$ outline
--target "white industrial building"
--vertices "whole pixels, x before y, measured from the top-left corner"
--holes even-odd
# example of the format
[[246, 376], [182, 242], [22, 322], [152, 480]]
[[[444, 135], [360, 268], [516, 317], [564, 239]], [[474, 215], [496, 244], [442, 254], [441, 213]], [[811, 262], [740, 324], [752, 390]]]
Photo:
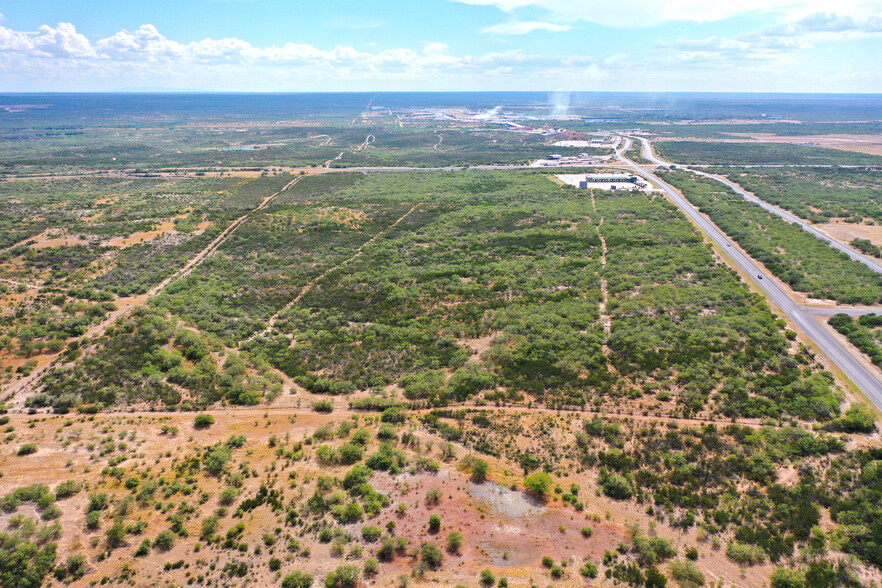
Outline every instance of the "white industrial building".
[[578, 188], [583, 189], [624, 190], [645, 190], [650, 188], [649, 183], [639, 176], [621, 173], [590, 173], [588, 174], [569, 174], [556, 176], [563, 182]]

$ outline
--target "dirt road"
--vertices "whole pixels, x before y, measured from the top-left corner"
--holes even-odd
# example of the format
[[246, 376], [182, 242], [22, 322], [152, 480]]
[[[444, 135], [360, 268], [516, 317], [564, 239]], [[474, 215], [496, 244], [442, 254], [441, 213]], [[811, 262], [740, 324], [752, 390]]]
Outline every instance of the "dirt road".
[[[117, 300], [117, 310], [110, 312], [103, 321], [89, 328], [83, 336], [71, 339], [67, 343], [103, 336], [108, 327], [131, 312], [135, 308], [143, 305], [163, 291], [168, 285], [190, 275], [195, 268], [211, 255], [254, 213], [262, 210], [280, 194], [289, 189], [303, 177], [298, 175], [280, 190], [264, 198], [259, 205], [235, 220], [215, 239], [195, 255], [179, 270], [140, 296]], [[29, 376], [13, 382], [3, 390], [4, 395], [12, 398], [6, 405], [13, 407], [24, 402], [23, 394], [36, 392], [38, 382], [50, 367], [57, 356], [41, 356], [38, 360], [38, 365]]]

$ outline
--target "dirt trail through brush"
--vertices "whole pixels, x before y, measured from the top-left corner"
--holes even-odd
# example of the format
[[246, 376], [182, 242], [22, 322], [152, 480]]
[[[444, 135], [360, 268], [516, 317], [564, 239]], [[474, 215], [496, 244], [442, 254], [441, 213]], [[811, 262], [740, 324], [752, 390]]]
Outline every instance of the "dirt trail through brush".
[[[606, 312], [609, 300], [608, 285], [606, 278], [601, 275], [600, 283], [602, 298], [599, 307], [600, 319], [607, 339], [611, 332], [611, 317]], [[602, 246], [601, 253], [601, 265], [604, 269], [607, 264], [607, 257], [608, 251], [606, 242], [601, 230], [604, 220], [602, 217], [597, 227], [597, 232]], [[608, 357], [611, 352], [605, 341], [603, 347], [603, 354]]]
[[341, 159], [345, 152], [341, 151], [336, 157], [328, 160], [323, 164], [324, 168], [330, 168], [331, 164], [335, 161], [337, 161]]
[[373, 134], [369, 134], [366, 138], [364, 142], [355, 150], [355, 152], [359, 152], [364, 149], [366, 148], [373, 143], [376, 139], [374, 135]]
[[[72, 339], [68, 342], [77, 341], [88, 338], [100, 337], [104, 335], [108, 327], [131, 312], [135, 308], [146, 303], [164, 290], [168, 285], [190, 275], [195, 268], [211, 255], [254, 213], [262, 210], [280, 194], [295, 185], [302, 176], [292, 180], [280, 190], [264, 198], [259, 205], [235, 220], [216, 238], [187, 262], [182, 268], [165, 279], [142, 295], [117, 300], [118, 309], [112, 312], [101, 322], [89, 328], [83, 336]], [[19, 396], [25, 392], [35, 392], [37, 383], [49, 368], [55, 356], [44, 355], [37, 358], [38, 365], [29, 376], [14, 382], [3, 390], [5, 396], [11, 400], [18, 401], [22, 400]], [[16, 402], [7, 402], [9, 406]]]
[[[707, 425], [715, 425], [720, 428], [732, 424], [736, 424], [758, 430], [764, 426], [760, 419], [738, 418], [734, 419], [724, 418], [657, 416], [625, 411], [621, 413], [597, 412], [582, 410], [562, 410], [546, 408], [518, 406], [481, 406], [470, 404], [457, 405], [457, 409], [476, 411], [497, 411], [513, 415], [531, 415], [542, 414], [555, 417], [571, 415], [577, 419], [588, 420], [595, 418], [625, 422], [654, 424], [658, 426], [666, 426], [673, 423], [681, 427], [701, 427]], [[371, 414], [358, 410], [354, 410], [343, 404], [336, 404], [331, 415], [320, 415], [311, 408], [293, 406], [243, 406], [208, 409], [201, 412], [219, 419], [250, 419], [265, 415], [273, 417], [294, 417], [298, 420], [328, 417], [335, 420], [351, 418], [356, 415]], [[144, 411], [121, 411], [115, 412], [103, 412], [96, 416], [103, 418], [124, 417], [128, 419], [137, 418], [148, 418], [152, 419], [168, 417], [174, 421], [182, 423], [192, 421], [193, 413]], [[410, 412], [415, 415], [430, 414], [434, 409], [418, 409]], [[461, 450], [470, 451], [469, 447], [460, 443], [455, 443]], [[293, 402], [294, 398], [290, 396], [286, 399]]]
[[365, 248], [373, 243], [379, 238], [398, 225], [418, 207], [423, 203], [417, 203], [387, 228], [379, 232], [370, 239], [357, 248], [356, 252], [351, 256], [330, 268], [306, 284], [297, 295], [297, 296], [269, 319], [265, 330], [247, 339], [250, 341], [256, 337], [268, 334], [275, 325], [281, 314], [296, 304], [320, 281], [336, 270], [354, 260], [360, 256]]

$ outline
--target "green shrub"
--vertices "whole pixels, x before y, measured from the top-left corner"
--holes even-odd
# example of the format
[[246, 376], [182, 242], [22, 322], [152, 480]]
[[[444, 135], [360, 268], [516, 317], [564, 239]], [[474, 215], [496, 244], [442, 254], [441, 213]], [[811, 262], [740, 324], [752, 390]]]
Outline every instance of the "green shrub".
[[334, 406], [332, 401], [326, 399], [318, 401], [312, 403], [312, 407], [315, 412], [324, 413], [329, 413], [333, 412]]
[[480, 582], [482, 586], [489, 587], [495, 585], [495, 576], [492, 571], [488, 569], [485, 569], [480, 572]]
[[226, 471], [226, 466], [232, 457], [232, 451], [230, 447], [225, 445], [217, 445], [205, 454], [202, 461], [209, 474], [215, 477], [221, 477]]
[[44, 577], [51, 572], [55, 564], [57, 544], [53, 543], [48, 543], [42, 546], [36, 543], [12, 533], [0, 533], [0, 585], [12, 588], [36, 588], [42, 585]]
[[53, 520], [58, 519], [62, 516], [63, 512], [60, 507], [53, 503], [42, 510], [41, 515], [42, 520]]
[[85, 521], [86, 521], [86, 527], [91, 530], [97, 529], [100, 525], [101, 514], [100, 511], [91, 511], [87, 513]]
[[372, 576], [378, 573], [379, 569], [379, 561], [375, 558], [369, 558], [364, 562], [363, 569], [363, 574], [366, 576]]
[[373, 473], [370, 468], [365, 465], [356, 465], [348, 471], [343, 480], [342, 485], [344, 489], [349, 490], [357, 486], [360, 486], [368, 482]]
[[361, 533], [363, 539], [368, 542], [376, 542], [381, 537], [382, 533], [380, 527], [376, 526], [366, 526], [362, 528]]
[[454, 554], [458, 553], [462, 546], [464, 542], [463, 535], [457, 531], [453, 531], [448, 534], [446, 541], [448, 551]]
[[433, 505], [437, 505], [440, 501], [443, 496], [443, 492], [439, 487], [433, 486], [426, 491], [426, 500], [427, 504]]
[[168, 551], [173, 547], [176, 539], [176, 534], [172, 531], [167, 529], [158, 534], [153, 543], [154, 547], [163, 551]]
[[693, 588], [705, 585], [705, 576], [692, 561], [678, 561], [670, 564], [670, 572], [673, 578], [684, 588]]
[[598, 573], [597, 565], [591, 562], [586, 562], [580, 569], [580, 574], [584, 577], [593, 579], [597, 577]]
[[345, 505], [338, 505], [332, 508], [331, 513], [338, 522], [342, 524], [347, 524], [357, 522], [364, 518], [364, 509], [358, 503], [353, 501]]
[[645, 577], [645, 582], [644, 586], [647, 588], [666, 588], [668, 581], [665, 575], [655, 568], [650, 568], [646, 570]]
[[232, 505], [239, 493], [238, 489], [231, 486], [227, 486], [221, 493], [219, 497], [219, 503], [224, 506], [228, 506]]
[[108, 548], [113, 549], [121, 546], [124, 542], [126, 534], [126, 528], [124, 524], [120, 523], [116, 523], [105, 532]]
[[630, 482], [627, 478], [616, 474], [602, 476], [601, 485], [604, 494], [612, 499], [623, 500], [630, 498], [633, 493], [633, 488]]
[[351, 437], [350, 442], [363, 447], [367, 445], [371, 437], [370, 431], [366, 429], [362, 428], [354, 432]]
[[761, 564], [767, 559], [767, 555], [764, 549], [758, 546], [730, 542], [727, 546], [726, 551], [727, 557], [739, 564], [751, 566]]
[[676, 556], [677, 551], [669, 540], [659, 537], [654, 537], [648, 538], [638, 535], [633, 538], [632, 547], [633, 552], [637, 554], [639, 561], [646, 567], [654, 565]]
[[353, 565], [339, 566], [335, 571], [330, 572], [325, 579], [325, 584], [326, 588], [356, 588], [360, 577], [360, 571], [358, 567]]
[[382, 412], [381, 421], [385, 423], [400, 424], [406, 422], [408, 417], [408, 413], [407, 410], [401, 407], [389, 407]]
[[194, 425], [196, 429], [204, 429], [209, 427], [216, 422], [213, 416], [209, 414], [200, 414], [195, 417], [194, 421]]
[[771, 577], [771, 588], [806, 588], [806, 578], [803, 573], [785, 568], [777, 568], [773, 573]]
[[388, 440], [396, 440], [397, 442], [398, 437], [396, 429], [393, 425], [388, 423], [383, 423], [379, 428], [377, 435], [377, 439]]
[[339, 448], [338, 457], [339, 463], [343, 465], [351, 465], [360, 461], [363, 457], [363, 449], [359, 445], [352, 443], [345, 443]]
[[217, 530], [218, 523], [219, 519], [218, 516], [209, 516], [204, 519], [201, 524], [201, 528], [200, 537], [204, 540], [211, 538]]
[[550, 491], [553, 483], [551, 477], [546, 472], [537, 472], [524, 479], [524, 486], [527, 490], [529, 492], [538, 498], [544, 499]]
[[430, 533], [437, 533], [440, 529], [442, 521], [441, 517], [436, 514], [432, 514], [429, 519], [428, 526]]
[[298, 570], [286, 575], [282, 581], [282, 588], [310, 588], [313, 583], [313, 576]]
[[442, 565], [443, 559], [443, 554], [434, 543], [425, 543], [421, 545], [420, 552], [420, 560], [431, 569], [438, 569]]
[[489, 465], [484, 459], [477, 458], [472, 461], [471, 466], [472, 481], [475, 483], [480, 484], [485, 481], [489, 470]]
[[145, 538], [143, 540], [134, 554], [137, 557], [142, 557], [148, 555], [150, 552], [152, 544], [150, 540]]
[[19, 456], [25, 456], [30, 455], [36, 453], [38, 450], [37, 444], [29, 443], [21, 446], [16, 454]]
[[108, 494], [104, 493], [94, 493], [89, 495], [87, 507], [87, 512], [98, 511], [105, 510], [110, 504], [110, 498]]
[[875, 415], [872, 410], [862, 404], [854, 404], [847, 410], [845, 415], [826, 424], [825, 429], [832, 431], [839, 431], [847, 433], [871, 433], [876, 429], [875, 420]]
[[390, 561], [394, 559], [395, 553], [395, 541], [390, 538], [386, 538], [382, 543], [380, 547], [377, 552], [377, 557], [382, 561]]
[[85, 558], [81, 555], [72, 555], [67, 558], [65, 563], [56, 568], [55, 573], [56, 578], [62, 581], [67, 579], [72, 580], [78, 580], [86, 573], [85, 564]]

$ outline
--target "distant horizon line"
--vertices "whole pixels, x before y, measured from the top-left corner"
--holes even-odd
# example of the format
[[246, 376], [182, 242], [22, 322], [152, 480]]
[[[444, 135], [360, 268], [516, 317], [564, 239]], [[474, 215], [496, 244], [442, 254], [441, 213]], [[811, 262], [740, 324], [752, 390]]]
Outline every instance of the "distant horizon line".
[[254, 91], [250, 92], [219, 90], [173, 90], [113, 90], [91, 91], [6, 91], [0, 92], [0, 96], [53, 95], [103, 95], [116, 94], [139, 95], [185, 95], [189, 94], [218, 95], [291, 95], [314, 94], [346, 94], [350, 95], [361, 94], [367, 95], [392, 94], [532, 94], [555, 93], [578, 94], [623, 94], [646, 95], [681, 95], [686, 94], [709, 95], [818, 96], [882, 96], [882, 91], [878, 92], [771, 92], [749, 91], [699, 91], [693, 90], [639, 91], [562, 90], [431, 90], [323, 91], [309, 90], [287, 91]]

